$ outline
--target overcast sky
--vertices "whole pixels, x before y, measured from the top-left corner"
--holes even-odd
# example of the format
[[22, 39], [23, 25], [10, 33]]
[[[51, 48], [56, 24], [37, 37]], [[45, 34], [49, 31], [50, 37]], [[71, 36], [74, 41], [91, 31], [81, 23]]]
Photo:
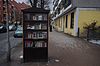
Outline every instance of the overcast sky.
[[28, 0], [15, 0], [18, 2], [26, 2]]

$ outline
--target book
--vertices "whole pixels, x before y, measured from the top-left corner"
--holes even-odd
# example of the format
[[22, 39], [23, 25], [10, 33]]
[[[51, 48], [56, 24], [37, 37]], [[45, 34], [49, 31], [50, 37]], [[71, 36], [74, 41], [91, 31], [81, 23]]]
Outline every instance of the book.
[[33, 20], [37, 20], [37, 17], [35, 16], [33, 16]]
[[38, 20], [42, 20], [42, 15], [38, 15]]
[[33, 43], [32, 41], [25, 41], [25, 47], [32, 47]]
[[46, 24], [41, 24], [41, 29], [47, 29], [47, 28]]

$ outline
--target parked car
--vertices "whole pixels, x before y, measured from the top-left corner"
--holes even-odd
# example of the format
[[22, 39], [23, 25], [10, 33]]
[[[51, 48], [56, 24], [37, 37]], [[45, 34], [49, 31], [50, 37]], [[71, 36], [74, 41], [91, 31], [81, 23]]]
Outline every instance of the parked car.
[[16, 26], [14, 25], [9, 25], [9, 31], [15, 31], [16, 30]]
[[14, 37], [17, 38], [22, 38], [23, 32], [22, 27], [18, 27], [14, 34]]
[[5, 25], [0, 25], [0, 33], [8, 32], [7, 31], [7, 29]]

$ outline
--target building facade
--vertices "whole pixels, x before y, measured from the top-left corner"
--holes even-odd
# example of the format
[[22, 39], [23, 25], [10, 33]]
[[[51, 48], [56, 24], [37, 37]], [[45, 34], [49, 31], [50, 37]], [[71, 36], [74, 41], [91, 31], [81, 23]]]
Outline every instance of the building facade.
[[[14, 0], [9, 0], [8, 5], [8, 9], [9, 23], [11, 23], [20, 22], [21, 20], [21, 15], [20, 17], [21, 13], [21, 9], [22, 10], [26, 8], [30, 7], [31, 6], [24, 4], [26, 3], [18, 3]], [[6, 24], [6, 13], [7, 15], [6, 8], [6, 0], [0, 0], [0, 23]]]
[[54, 26], [57, 31], [61, 31], [68, 34], [75, 36], [79, 36], [77, 35], [83, 36], [84, 34], [84, 30], [85, 32], [84, 26], [86, 26], [86, 24], [89, 24], [93, 22], [94, 20], [97, 21], [97, 25], [100, 26], [100, 3], [99, 5], [100, 1], [98, 0], [90, 0], [92, 1], [88, 0], [76, 0], [78, 1], [74, 0], [54, 0], [53, 3], [54, 4], [53, 9], [53, 15], [54, 13], [53, 17], [54, 23], [53, 21]]
[[4, 21], [2, 20], [3, 14], [2, 15], [3, 11], [3, 5], [2, 7], [3, 3], [3, 2], [4, 1], [0, 0], [0, 22]]

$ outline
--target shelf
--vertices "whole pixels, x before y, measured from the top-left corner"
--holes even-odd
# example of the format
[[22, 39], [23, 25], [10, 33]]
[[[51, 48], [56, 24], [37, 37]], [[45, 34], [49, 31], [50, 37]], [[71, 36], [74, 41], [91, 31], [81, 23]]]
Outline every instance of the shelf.
[[44, 49], [42, 48], [47, 49], [47, 47], [26, 47], [23, 49], [32, 49], [30, 48], [39, 49]]
[[44, 31], [42, 32], [49, 31], [47, 29], [43, 30], [45, 29], [27, 29], [23, 31], [35, 31], [33, 32], [38, 31]]
[[38, 23], [36, 22], [41, 23], [47, 23], [48, 21], [47, 20], [43, 21], [39, 21], [33, 20], [25, 20], [22, 22], [31, 22], [31, 23], [33, 22], [36, 23], [34, 22]]
[[35, 41], [46, 41], [49, 40], [45, 38], [39, 39], [27, 39], [29, 38], [23, 40]]

